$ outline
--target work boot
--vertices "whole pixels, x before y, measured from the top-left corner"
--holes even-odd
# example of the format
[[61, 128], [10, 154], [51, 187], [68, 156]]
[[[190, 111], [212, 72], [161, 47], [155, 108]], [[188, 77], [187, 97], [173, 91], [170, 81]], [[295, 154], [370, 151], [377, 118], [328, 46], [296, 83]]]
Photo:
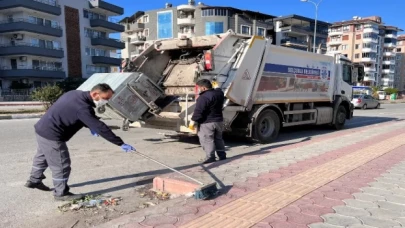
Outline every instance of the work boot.
[[78, 194], [74, 194], [70, 192], [66, 193], [65, 195], [61, 196], [54, 196], [55, 200], [60, 201], [69, 201], [80, 200], [84, 198], [84, 195]]
[[218, 157], [220, 161], [225, 160], [226, 160], [227, 156], [226, 158], [226, 152], [222, 151], [218, 151], [216, 152]]
[[214, 157], [210, 157], [208, 158], [202, 159], [200, 160], [201, 164], [207, 164], [212, 163], [216, 161], [216, 158]]
[[42, 183], [42, 182], [35, 183], [28, 180], [24, 186], [28, 188], [37, 189], [44, 191], [51, 191], [51, 189], [47, 186]]

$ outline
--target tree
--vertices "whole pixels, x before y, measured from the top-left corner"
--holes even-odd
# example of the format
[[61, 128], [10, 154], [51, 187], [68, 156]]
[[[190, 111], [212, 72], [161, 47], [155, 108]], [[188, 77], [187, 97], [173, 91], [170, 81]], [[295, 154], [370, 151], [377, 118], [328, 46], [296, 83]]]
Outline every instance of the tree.
[[72, 90], [76, 90], [86, 79], [80, 78], [66, 78], [65, 80], [58, 82], [57, 81], [57, 86], [61, 88], [64, 91], [62, 92], [67, 92]]
[[42, 103], [46, 110], [48, 110], [57, 100], [63, 93], [63, 91], [59, 86], [55, 85], [50, 85], [40, 88], [38, 88], [34, 91], [32, 95], [32, 99], [35, 100], [42, 102]]
[[387, 95], [396, 94], [397, 94], [399, 90], [396, 88], [387, 88], [383, 90], [385, 91]]
[[379, 99], [379, 96], [378, 92], [380, 89], [380, 87], [375, 86], [371, 86], [372, 90], [372, 95], [375, 99]]

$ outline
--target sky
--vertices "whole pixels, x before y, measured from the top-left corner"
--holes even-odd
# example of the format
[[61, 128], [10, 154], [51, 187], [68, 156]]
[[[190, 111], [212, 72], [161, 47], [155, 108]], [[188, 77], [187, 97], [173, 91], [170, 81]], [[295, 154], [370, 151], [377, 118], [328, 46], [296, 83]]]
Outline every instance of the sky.
[[[319, 6], [318, 15], [318, 19], [324, 21], [332, 23], [344, 20], [349, 20], [354, 16], [364, 17], [377, 15], [382, 17], [383, 23], [390, 25], [399, 27], [405, 30], [405, 0], [323, 0]], [[295, 14], [311, 18], [315, 18], [315, 6], [310, 3], [305, 3], [298, 0], [213, 0], [195, 0], [196, 3], [201, 2], [207, 5], [216, 6], [229, 6], [242, 9], [250, 10], [277, 16], [286, 16], [291, 14]], [[169, 2], [175, 6], [182, 4], [187, 4], [187, 0], [108, 0], [106, 1], [115, 4], [124, 8], [125, 15], [116, 19], [131, 15], [137, 11], [144, 11], [153, 9], [164, 8], [165, 3]], [[317, 2], [320, 0], [313, 0], [312, 1]]]

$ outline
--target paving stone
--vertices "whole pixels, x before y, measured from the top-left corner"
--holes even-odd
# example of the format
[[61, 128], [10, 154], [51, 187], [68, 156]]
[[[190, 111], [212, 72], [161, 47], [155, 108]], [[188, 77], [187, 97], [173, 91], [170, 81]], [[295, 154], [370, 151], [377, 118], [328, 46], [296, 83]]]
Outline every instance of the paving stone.
[[403, 188], [398, 188], [390, 190], [392, 191], [393, 195], [401, 196], [405, 196], [405, 189]]
[[405, 212], [405, 205], [401, 204], [391, 203], [393, 202], [382, 201], [378, 201], [377, 203], [380, 207], [381, 208], [387, 210], [401, 212]]
[[302, 224], [298, 224], [287, 222], [278, 222], [270, 224], [273, 228], [288, 228], [286, 227], [291, 228], [307, 228], [307, 225]]
[[370, 208], [378, 208], [378, 204], [375, 202], [364, 201], [356, 199], [347, 199], [343, 201], [347, 204], [345, 205], [356, 208], [361, 208], [365, 209]]
[[172, 224], [172, 225], [178, 221], [178, 219], [174, 217], [167, 216], [161, 215], [158, 215], [154, 216], [149, 216], [142, 222], [141, 223], [142, 225], [151, 226], [155, 227], [155, 226], [168, 224]]
[[334, 211], [330, 208], [328, 208], [312, 204], [305, 204], [303, 205], [299, 205], [299, 206], [301, 209], [301, 213], [308, 215], [316, 216], [320, 216], [324, 214], [331, 213]]
[[404, 228], [405, 226], [405, 217], [401, 217], [403, 218], [395, 218], [394, 221], [399, 222]]
[[327, 215], [323, 215], [322, 217], [326, 223], [339, 226], [343, 226], [345, 227], [351, 225], [357, 224], [361, 224], [361, 221], [358, 219], [353, 217], [345, 216], [337, 214], [325, 214]]
[[381, 196], [384, 197], [389, 195], [393, 195], [394, 194], [390, 191], [382, 189], [370, 187], [365, 187], [361, 189], [364, 193], [377, 196]]
[[363, 225], [357, 224], [356, 225], [352, 225], [347, 227], [348, 228], [372, 228], [372, 226]]
[[384, 177], [379, 177], [374, 179], [381, 183], [396, 184], [399, 182], [397, 179], [393, 179]]
[[169, 208], [167, 213], [166, 214], [166, 215], [175, 217], [188, 214], [195, 214], [199, 211], [198, 210], [196, 207], [192, 207], [184, 206], [182, 207], [173, 207]]
[[354, 197], [351, 194], [342, 192], [332, 191], [328, 191], [330, 192], [324, 192], [325, 197], [329, 199], [340, 200], [349, 199]]
[[338, 206], [333, 208], [337, 214], [343, 215], [346, 216], [354, 217], [365, 216], [369, 216], [370, 214], [369, 212], [364, 209], [350, 207], [348, 206]]
[[392, 220], [388, 220], [376, 218], [372, 216], [368, 216], [364, 217], [361, 217], [359, 218], [362, 222], [365, 226], [366, 225], [379, 228], [391, 228], [396, 226], [400, 226], [400, 224], [399, 223]]
[[389, 183], [375, 182], [371, 182], [373, 183], [368, 184], [372, 187], [380, 189], [389, 189], [389, 190], [398, 188], [398, 185], [396, 184]]
[[401, 204], [405, 205], [405, 197], [394, 195], [390, 195], [392, 196], [386, 196], [386, 201], [395, 203], [400, 204]]
[[374, 208], [372, 209], [366, 209], [372, 214], [370, 215], [374, 218], [386, 219], [390, 219], [402, 217], [402, 214], [399, 212], [395, 211], [391, 211], [379, 208]]
[[344, 228], [344, 226], [337, 226], [325, 223], [315, 223], [308, 226], [311, 228]]
[[385, 197], [368, 194], [362, 193], [354, 193], [353, 195], [356, 199], [364, 201], [372, 202], [381, 201], [385, 200]]

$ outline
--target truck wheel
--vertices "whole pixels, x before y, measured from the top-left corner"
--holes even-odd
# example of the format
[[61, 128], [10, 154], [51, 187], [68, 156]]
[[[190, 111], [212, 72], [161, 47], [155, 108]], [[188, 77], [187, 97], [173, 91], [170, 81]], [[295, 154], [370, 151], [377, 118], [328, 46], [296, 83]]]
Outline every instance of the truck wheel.
[[340, 105], [336, 113], [336, 119], [334, 124], [334, 128], [337, 130], [341, 130], [343, 127], [346, 121], [346, 118], [347, 112], [344, 106]]
[[255, 121], [253, 129], [253, 135], [255, 140], [260, 142], [261, 143], [269, 143], [275, 140], [278, 136], [280, 128], [280, 120], [276, 112], [272, 110], [263, 110], [259, 115]]

